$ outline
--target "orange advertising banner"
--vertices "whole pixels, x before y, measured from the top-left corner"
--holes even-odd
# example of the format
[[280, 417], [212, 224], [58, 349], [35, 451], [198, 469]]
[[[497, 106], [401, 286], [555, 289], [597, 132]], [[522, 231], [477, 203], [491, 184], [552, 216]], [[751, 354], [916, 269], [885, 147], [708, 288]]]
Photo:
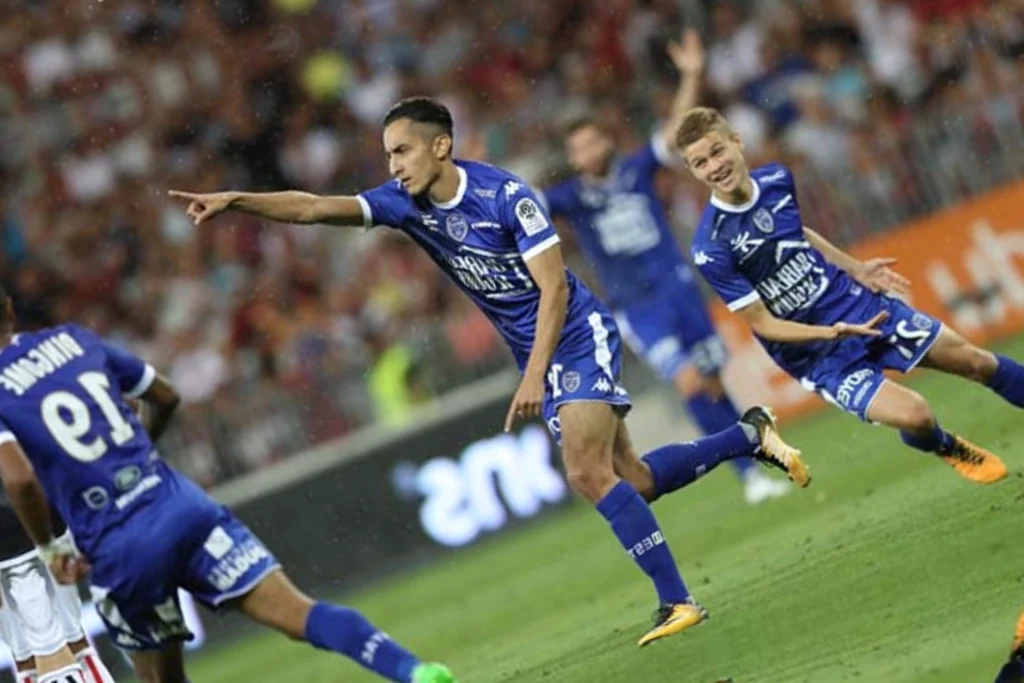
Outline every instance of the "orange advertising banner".
[[[896, 268], [913, 282], [910, 304], [936, 317], [979, 344], [1024, 331], [1024, 182], [1019, 182], [918, 220], [857, 244], [851, 251], [857, 258], [897, 257]], [[806, 414], [826, 404], [776, 367], [739, 318], [728, 312], [719, 301], [713, 310], [720, 332], [733, 353], [724, 380], [740, 402], [770, 404], [782, 419]]]

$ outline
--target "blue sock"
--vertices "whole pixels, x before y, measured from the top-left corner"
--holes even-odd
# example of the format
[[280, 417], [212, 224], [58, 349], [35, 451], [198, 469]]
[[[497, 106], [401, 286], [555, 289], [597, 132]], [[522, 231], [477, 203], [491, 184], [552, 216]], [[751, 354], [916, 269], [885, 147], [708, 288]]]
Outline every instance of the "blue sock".
[[307, 620], [305, 631], [306, 640], [316, 648], [342, 654], [379, 675], [397, 683], [409, 683], [414, 668], [419, 664], [419, 660], [380, 631], [356, 610], [317, 601]]
[[[697, 394], [685, 400], [685, 405], [704, 435], [710, 435], [727, 429], [739, 421], [740, 415], [734, 404], [727, 396], [717, 399], [713, 399], [705, 394]], [[756, 466], [755, 461], [747, 456], [730, 459], [730, 464], [742, 479], [750, 469]]]
[[690, 442], [665, 445], [646, 454], [641, 458], [651, 470], [656, 498], [686, 486], [713, 469], [723, 461], [751, 455], [758, 445], [756, 434], [752, 437], [742, 424], [735, 424], [725, 430]]
[[953, 442], [953, 436], [941, 428], [936, 421], [932, 430], [925, 434], [917, 434], [904, 430], [900, 430], [900, 434], [902, 439], [905, 444], [911, 447], [925, 452], [941, 454], [948, 453], [952, 446]]
[[996, 393], [1010, 403], [1017, 407], [1024, 407], [1024, 367], [1013, 359], [996, 353], [997, 364], [997, 370], [988, 382], [988, 386]]
[[613, 531], [630, 556], [653, 581], [661, 604], [679, 603], [688, 600], [689, 594], [652, 511], [642, 497], [626, 481], [619, 481], [596, 505], [597, 509], [609, 523]]

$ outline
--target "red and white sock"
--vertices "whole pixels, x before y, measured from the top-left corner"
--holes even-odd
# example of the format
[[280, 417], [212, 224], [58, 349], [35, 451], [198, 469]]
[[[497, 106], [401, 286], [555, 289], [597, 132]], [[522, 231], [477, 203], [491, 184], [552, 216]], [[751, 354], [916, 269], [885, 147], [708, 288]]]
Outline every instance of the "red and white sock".
[[116, 683], [111, 674], [101, 659], [93, 648], [89, 647], [76, 654], [76, 660], [84, 671], [86, 683]]

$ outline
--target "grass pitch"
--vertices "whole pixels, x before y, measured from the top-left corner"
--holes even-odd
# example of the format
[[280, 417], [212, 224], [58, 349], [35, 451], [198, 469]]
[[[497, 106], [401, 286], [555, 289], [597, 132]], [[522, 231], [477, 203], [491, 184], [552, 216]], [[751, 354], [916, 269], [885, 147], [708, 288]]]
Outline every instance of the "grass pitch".
[[[601, 517], [582, 503], [543, 523], [460, 554], [415, 575], [348, 599], [380, 626], [423, 656], [447, 662], [465, 683], [711, 682], [731, 676], [736, 682], [982, 683], [991, 680], [1006, 655], [1015, 617], [1024, 605], [1024, 545], [1021, 534], [1024, 460], [1024, 416], [981, 387], [931, 374], [921, 374], [913, 382], [932, 402], [945, 427], [996, 450], [1010, 466], [1012, 476], [992, 488], [966, 483], [941, 461], [905, 448], [892, 430], [867, 426], [833, 409], [784, 430], [789, 440], [802, 448], [815, 478], [810, 488], [753, 509], [742, 503], [738, 484], [727, 468], [655, 505], [655, 511], [691, 591], [711, 612], [711, 621], [640, 651], [635, 644], [655, 606], [652, 587], [618, 546]], [[190, 662], [192, 680], [219, 683], [264, 681], [375, 682], [352, 664], [267, 633], [202, 655]], [[1024, 357], [1023, 338], [1002, 348], [1017, 358]]]

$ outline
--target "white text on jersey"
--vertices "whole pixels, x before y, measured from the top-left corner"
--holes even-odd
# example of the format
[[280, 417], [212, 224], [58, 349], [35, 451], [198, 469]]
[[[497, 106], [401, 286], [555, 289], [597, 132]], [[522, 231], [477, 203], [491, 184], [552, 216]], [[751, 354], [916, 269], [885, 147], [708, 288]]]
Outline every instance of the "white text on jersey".
[[16, 396], [22, 396], [41, 379], [46, 377], [76, 358], [84, 356], [84, 350], [70, 334], [62, 332], [43, 341], [24, 355], [0, 371], [0, 386]]

